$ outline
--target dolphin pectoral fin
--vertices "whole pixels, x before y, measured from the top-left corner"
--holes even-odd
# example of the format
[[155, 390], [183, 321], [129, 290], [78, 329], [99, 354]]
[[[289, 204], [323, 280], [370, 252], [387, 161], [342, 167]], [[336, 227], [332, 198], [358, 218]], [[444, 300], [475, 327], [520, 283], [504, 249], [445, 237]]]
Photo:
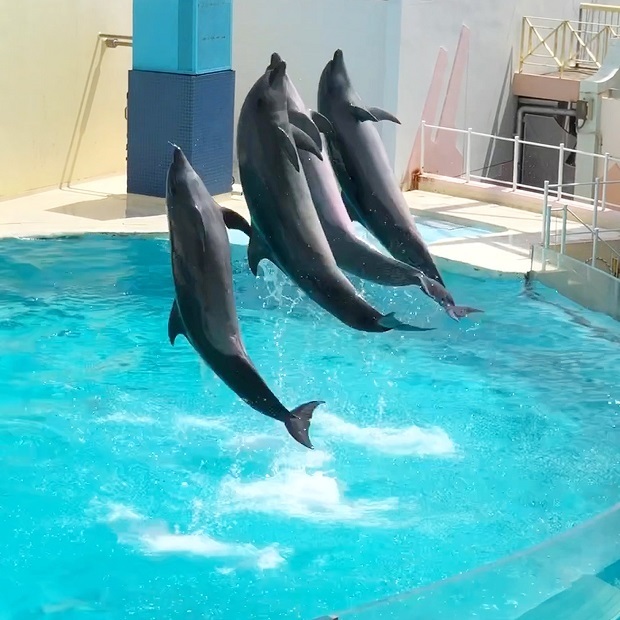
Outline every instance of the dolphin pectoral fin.
[[452, 318], [457, 321], [462, 318], [466, 317], [470, 314], [475, 313], [482, 313], [485, 311], [478, 309], [474, 308], [465, 306], [455, 306], [446, 307], [447, 314]]
[[176, 299], [173, 302], [169, 317], [168, 326], [168, 334], [171, 345], [174, 345], [177, 336], [182, 335], [187, 338], [184, 325], [182, 320]]
[[295, 126], [292, 126], [292, 131], [296, 145], [298, 149], [312, 153], [322, 161], [323, 157], [320, 147], [317, 147], [315, 143], [309, 135], [302, 130]]
[[324, 401], [311, 401], [296, 408], [291, 412], [292, 416], [284, 422], [286, 428], [291, 436], [302, 445], [310, 449], [314, 449], [309, 436], [309, 429], [313, 412], [319, 405], [324, 404]]
[[378, 122], [379, 119], [374, 116], [370, 111], [362, 107], [351, 104], [350, 108], [354, 116], [359, 122], [368, 121]]
[[231, 230], [238, 230], [244, 233], [249, 237], [251, 237], [251, 225], [242, 215], [231, 209], [225, 207], [221, 207], [221, 211], [226, 227]]
[[313, 121], [309, 117], [309, 116], [301, 112], [288, 110], [288, 114], [290, 123], [295, 127], [299, 129], [310, 137], [320, 151], [322, 148], [322, 142], [319, 130]]
[[257, 235], [253, 229], [248, 246], [248, 264], [254, 276], [257, 276], [259, 263], [264, 259], [270, 260], [274, 262], [271, 258], [271, 254], [268, 248], [258, 234]]
[[334, 135], [334, 129], [332, 123], [323, 115], [316, 111], [311, 111], [311, 116], [314, 123], [320, 132], [328, 136]]
[[377, 107], [369, 107], [368, 110], [378, 121], [390, 121], [397, 124], [401, 124], [400, 120], [395, 116], [389, 112]]
[[406, 331], [430, 331], [436, 329], [432, 327], [419, 327], [403, 323], [396, 318], [394, 313], [389, 313], [378, 320], [379, 325], [387, 330]]
[[280, 144], [287, 156], [290, 162], [298, 173], [300, 170], [300, 163], [298, 154], [294, 144], [286, 131], [282, 127], [278, 127], [278, 133]]

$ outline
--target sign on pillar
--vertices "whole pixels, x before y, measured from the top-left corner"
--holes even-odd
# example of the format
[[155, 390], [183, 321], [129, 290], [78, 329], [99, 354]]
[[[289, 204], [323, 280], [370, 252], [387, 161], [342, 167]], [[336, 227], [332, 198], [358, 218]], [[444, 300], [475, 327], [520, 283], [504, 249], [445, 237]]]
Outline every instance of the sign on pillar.
[[176, 143], [183, 149], [192, 165], [213, 195], [231, 191], [234, 120], [234, 92], [235, 76], [231, 66], [232, 52], [232, 0], [133, 0], [133, 64], [129, 77], [127, 192], [160, 197], [165, 196], [166, 173], [171, 160], [171, 148], [167, 141]]

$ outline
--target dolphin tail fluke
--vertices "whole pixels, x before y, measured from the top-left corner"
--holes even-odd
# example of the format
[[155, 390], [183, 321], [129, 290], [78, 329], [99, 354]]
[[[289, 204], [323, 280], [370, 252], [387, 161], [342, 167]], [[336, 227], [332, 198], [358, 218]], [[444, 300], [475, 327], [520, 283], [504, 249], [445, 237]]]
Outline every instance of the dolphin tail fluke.
[[420, 327], [407, 324], [402, 322], [396, 318], [394, 313], [389, 313], [378, 320], [378, 324], [383, 328], [387, 330], [406, 331], [428, 331], [436, 329], [431, 327]]
[[473, 313], [483, 313], [484, 311], [476, 308], [464, 306], [448, 306], [446, 309], [447, 314], [456, 321], [469, 315]]
[[312, 450], [313, 448], [309, 435], [309, 429], [313, 412], [319, 405], [324, 404], [324, 401], [313, 401], [300, 405], [291, 412], [292, 417], [285, 421], [285, 425], [290, 435], [302, 445]]

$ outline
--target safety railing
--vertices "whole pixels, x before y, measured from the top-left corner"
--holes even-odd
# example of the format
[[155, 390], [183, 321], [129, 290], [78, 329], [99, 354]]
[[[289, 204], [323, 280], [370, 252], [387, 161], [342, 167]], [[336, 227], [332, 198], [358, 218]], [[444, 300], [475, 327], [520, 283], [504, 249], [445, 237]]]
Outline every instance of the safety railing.
[[[592, 519], [541, 544], [472, 571], [397, 595], [352, 609], [323, 616], [315, 620], [436, 620], [448, 618], [498, 620], [516, 620], [543, 603], [552, 596], [583, 583], [610, 585], [616, 575], [611, 567], [620, 559], [620, 503]], [[567, 600], [565, 612], [552, 616], [540, 614], [535, 617], [554, 619], [569, 616], [575, 601], [574, 597]], [[604, 617], [591, 608], [589, 617]], [[587, 595], [587, 587], [580, 592]]]
[[532, 17], [524, 17], [522, 22], [521, 47], [519, 66], [520, 74], [527, 67], [535, 73], [550, 72], [558, 72], [560, 77], [567, 70], [596, 71], [600, 68], [607, 53], [610, 38], [619, 36], [620, 28], [616, 25]]
[[[521, 160], [524, 147], [533, 147], [557, 153], [557, 183], [552, 186], [554, 196], [559, 200], [564, 197], [574, 201], [592, 205], [595, 199], [584, 192], [580, 194], [569, 190], [580, 185], [585, 186], [589, 184], [564, 183], [564, 170], [566, 158], [571, 154], [584, 158], [593, 159], [595, 163], [594, 168], [600, 176], [603, 188], [598, 203], [600, 211], [604, 211], [610, 206], [619, 206], [608, 201], [607, 186], [609, 168], [614, 163], [620, 164], [620, 157], [614, 157], [609, 153], [597, 154], [566, 147], [564, 143], [557, 146], [525, 140], [516, 135], [510, 138], [474, 131], [470, 128], [462, 129], [429, 124], [422, 120], [420, 135], [420, 174], [428, 173], [445, 174], [442, 168], [448, 165], [449, 149], [442, 147], [433, 151], [441, 131], [460, 136], [462, 143], [460, 151], [453, 143], [455, 150], [463, 160], [462, 169], [455, 174], [454, 169], [446, 175], [464, 179], [468, 183], [472, 181], [485, 182], [510, 188], [514, 191], [523, 190], [542, 192], [544, 187], [524, 183], [520, 181]], [[474, 158], [482, 150], [486, 159], [490, 150], [501, 150], [494, 147], [503, 144], [504, 161], [500, 162], [502, 167], [509, 167], [509, 174], [490, 176], [484, 172], [500, 165], [491, 161], [475, 162]], [[474, 140], [485, 140], [486, 144], [484, 149], [474, 149]], [[594, 177], [590, 184], [594, 184]]]
[[[598, 269], [598, 263], [602, 260], [611, 273], [613, 264], [620, 264], [620, 252], [610, 244], [601, 236], [601, 232], [608, 234], [620, 233], [620, 229], [611, 229], [607, 228], [603, 230], [598, 227], [599, 197], [602, 193], [601, 186], [605, 187], [609, 184], [617, 184], [618, 182], [612, 181], [604, 184], [597, 178], [594, 182], [594, 194], [592, 218], [592, 225], [587, 223], [566, 204], [552, 206], [551, 201], [553, 190], [557, 189], [557, 185], [552, 185], [545, 181], [543, 192], [543, 226], [541, 234], [541, 241], [544, 248], [549, 249], [551, 242], [552, 214], [556, 212], [561, 212], [561, 223], [559, 231], [556, 230], [555, 237], [560, 237], [560, 254], [566, 255], [567, 237], [571, 234], [568, 230], [568, 219], [569, 215], [583, 226], [590, 235], [590, 240], [592, 247], [591, 258], [590, 262], [591, 266]], [[599, 256], [599, 247], [603, 243], [612, 258], [611, 264]], [[582, 230], [573, 234], [583, 235]], [[574, 183], [575, 186], [584, 184]]]
[[132, 47], [133, 37], [130, 35], [120, 35], [103, 33], [99, 33], [99, 37], [107, 47], [111, 48], [122, 47]]

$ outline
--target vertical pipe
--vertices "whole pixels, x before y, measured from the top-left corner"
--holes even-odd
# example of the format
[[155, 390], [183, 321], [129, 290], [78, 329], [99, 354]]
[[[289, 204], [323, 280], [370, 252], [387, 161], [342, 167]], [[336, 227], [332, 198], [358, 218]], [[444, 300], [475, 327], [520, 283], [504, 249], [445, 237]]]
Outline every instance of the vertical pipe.
[[606, 203], [607, 185], [608, 179], [609, 157], [610, 157], [609, 153], [605, 153], [604, 158], [604, 165], [602, 185], [601, 202], [601, 211], [604, 211], [606, 207]]
[[549, 181], [545, 179], [544, 186], [543, 209], [543, 217], [542, 238], [542, 242], [545, 248], [548, 248], [547, 241], [547, 227], [549, 211], [548, 195], [549, 189]]
[[593, 207], [592, 225], [595, 230], [598, 224], [598, 205], [599, 199], [600, 179], [597, 177], [595, 180], [594, 192]]
[[565, 160], [564, 152], [565, 146], [563, 142], [559, 146], [558, 172], [558, 177], [557, 184], [558, 182], [557, 193], [557, 201], [561, 200], [562, 196], [563, 173], [564, 165], [564, 158]]
[[518, 173], [520, 153], [520, 140], [518, 135], [515, 135], [514, 140], [513, 160], [512, 183], [512, 187], [513, 191], [516, 191], [518, 182]]
[[465, 161], [466, 168], [465, 172], [466, 182], [470, 183], [471, 169], [471, 148], [472, 128], [468, 128], [467, 132], [466, 149], [466, 163]]
[[421, 143], [420, 166], [420, 171], [422, 174], [424, 170], [425, 158], [425, 138], [426, 122], [422, 119], [421, 126]]
[[592, 261], [591, 263], [592, 267], [596, 267], [597, 255], [598, 251], [598, 247], [599, 229], [595, 228], [593, 232], [592, 251]]
[[566, 245], [567, 227], [567, 215], [568, 209], [567, 204], [563, 206], [562, 220], [561, 243], [561, 251], [560, 249], [561, 254], [565, 254]]

